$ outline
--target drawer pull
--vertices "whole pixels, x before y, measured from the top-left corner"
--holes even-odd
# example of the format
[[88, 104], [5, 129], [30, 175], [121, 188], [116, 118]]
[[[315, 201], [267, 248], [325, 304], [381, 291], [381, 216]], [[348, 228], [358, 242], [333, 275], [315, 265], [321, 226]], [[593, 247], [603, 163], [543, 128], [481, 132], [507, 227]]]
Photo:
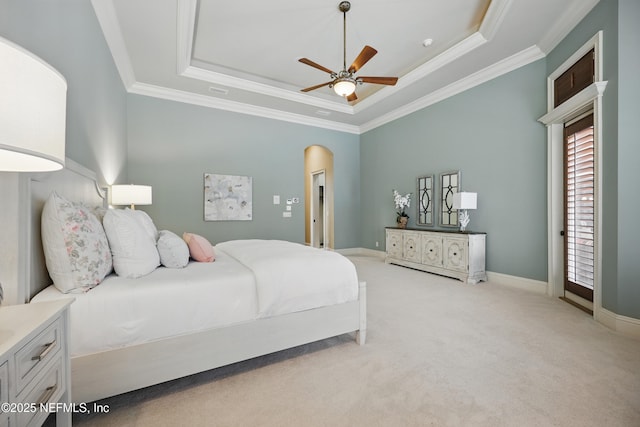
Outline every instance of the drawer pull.
[[36, 405], [39, 407], [41, 405], [46, 404], [56, 391], [57, 389], [57, 385], [53, 385], [53, 386], [48, 387], [44, 392], [38, 401]]
[[56, 340], [53, 341], [45, 345], [43, 350], [39, 355], [35, 356], [33, 356], [31, 360], [35, 360], [39, 361], [43, 360], [56, 345]]

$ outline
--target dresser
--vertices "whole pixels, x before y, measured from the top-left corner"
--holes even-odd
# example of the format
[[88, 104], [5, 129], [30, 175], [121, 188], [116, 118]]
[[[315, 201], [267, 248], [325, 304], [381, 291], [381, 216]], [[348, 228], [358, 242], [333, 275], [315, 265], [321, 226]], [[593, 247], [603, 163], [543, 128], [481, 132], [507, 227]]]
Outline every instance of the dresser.
[[458, 279], [468, 283], [477, 283], [481, 281], [486, 281], [485, 262], [485, 255], [486, 233], [449, 231], [441, 231], [414, 229], [403, 229], [388, 227], [386, 231], [386, 253], [385, 262], [416, 269]]
[[13, 426], [41, 426], [51, 412], [56, 412], [56, 426], [71, 426], [72, 408], [70, 401], [70, 363], [67, 332], [69, 319], [68, 308], [73, 299], [52, 301], [0, 307], [0, 427]]

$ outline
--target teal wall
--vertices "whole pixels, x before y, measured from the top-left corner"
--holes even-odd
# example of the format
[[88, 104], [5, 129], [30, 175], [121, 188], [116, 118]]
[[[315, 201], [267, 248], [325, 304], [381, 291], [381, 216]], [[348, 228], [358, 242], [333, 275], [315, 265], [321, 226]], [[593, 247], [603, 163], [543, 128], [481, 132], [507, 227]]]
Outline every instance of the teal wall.
[[638, 138], [638, 121], [640, 117], [640, 31], [637, 26], [640, 21], [640, 0], [619, 0], [618, 20], [618, 56], [619, 60], [618, 77], [618, 195], [618, 249], [617, 253], [618, 265], [618, 289], [616, 313], [640, 319], [640, 267], [638, 263], [640, 259], [640, 227], [639, 223], [640, 203], [640, 169], [637, 164], [640, 157], [640, 138]]
[[[360, 188], [358, 135], [345, 133], [141, 96], [129, 95], [128, 100], [129, 177], [131, 182], [153, 186], [153, 206], [140, 207], [151, 215], [159, 228], [166, 228], [180, 234], [185, 231], [197, 232], [214, 242], [245, 238], [283, 239], [303, 243], [305, 238], [304, 197], [304, 149], [311, 145], [323, 145], [334, 153], [334, 240], [336, 249], [360, 246], [360, 215], [359, 196]], [[209, 173], [252, 176], [253, 180], [253, 221], [203, 221], [203, 173]], [[299, 197], [301, 203], [292, 205], [292, 218], [282, 218], [286, 198]], [[281, 195], [281, 205], [272, 205], [273, 195]]]
[[603, 98], [602, 153], [601, 173], [603, 182], [602, 195], [602, 306], [614, 313], [640, 319], [640, 268], [637, 263], [640, 258], [640, 229], [637, 225], [637, 214], [640, 210], [640, 199], [637, 195], [640, 181], [640, 169], [636, 164], [640, 154], [636, 126], [640, 114], [638, 74], [640, 67], [640, 33], [637, 24], [640, 20], [640, 3], [636, 0], [602, 0], [586, 17], [547, 57], [547, 73], [551, 73], [601, 29], [603, 33], [603, 75], [608, 84]]
[[393, 188], [402, 193], [413, 192], [409, 226], [415, 226], [416, 212], [416, 177], [434, 173], [437, 182], [439, 173], [460, 170], [462, 191], [478, 192], [478, 209], [470, 212], [471, 220], [468, 229], [487, 233], [487, 270], [544, 281], [547, 277], [546, 130], [536, 119], [545, 113], [546, 103], [545, 61], [541, 60], [361, 135], [361, 162], [362, 246], [373, 249], [384, 249], [385, 226], [395, 226], [395, 211], [392, 195]]
[[66, 156], [97, 172], [101, 180], [111, 182], [126, 178], [126, 93], [90, 2], [86, 0], [59, 0], [53, 1], [31, 0], [0, 0], [0, 36], [10, 40], [37, 55], [54, 67], [66, 78], [68, 87], [67, 100]]

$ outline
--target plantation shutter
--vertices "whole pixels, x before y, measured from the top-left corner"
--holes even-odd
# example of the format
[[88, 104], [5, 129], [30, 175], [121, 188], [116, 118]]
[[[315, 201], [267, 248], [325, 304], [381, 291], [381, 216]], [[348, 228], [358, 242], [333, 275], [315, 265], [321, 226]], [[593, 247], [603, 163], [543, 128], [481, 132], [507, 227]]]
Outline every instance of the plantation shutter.
[[565, 127], [565, 231], [566, 275], [567, 289], [579, 295], [592, 300], [593, 296], [594, 270], [594, 222], [595, 202], [594, 198], [595, 158], [593, 115], [591, 114]]

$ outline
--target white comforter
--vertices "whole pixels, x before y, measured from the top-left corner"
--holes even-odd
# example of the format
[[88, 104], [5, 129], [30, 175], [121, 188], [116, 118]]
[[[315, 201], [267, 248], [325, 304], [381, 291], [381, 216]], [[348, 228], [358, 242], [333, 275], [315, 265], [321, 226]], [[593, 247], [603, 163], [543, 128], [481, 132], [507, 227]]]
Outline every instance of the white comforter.
[[78, 294], [63, 294], [52, 285], [42, 291], [33, 298], [32, 302], [71, 297], [75, 299], [70, 308], [70, 351], [72, 357], [81, 356], [204, 330], [256, 319], [257, 305], [255, 281], [251, 272], [228, 255], [221, 254], [214, 263], [191, 262], [185, 269], [159, 268], [148, 275], [135, 279], [123, 278], [114, 274], [109, 276], [100, 284], [86, 293]]
[[346, 258], [338, 253], [278, 240], [234, 240], [216, 245], [216, 250], [221, 251], [231, 256], [254, 272], [258, 297], [258, 317], [266, 317], [352, 301], [358, 299], [358, 281], [355, 266]]
[[52, 284], [33, 298], [32, 302], [71, 297], [76, 298], [70, 309], [70, 348], [72, 357], [81, 356], [218, 327], [222, 327], [265, 317], [357, 300], [358, 286], [355, 268], [351, 262], [339, 254], [287, 242], [247, 240], [226, 242], [216, 246], [216, 261], [212, 263], [191, 262], [185, 269], [159, 268], [143, 278], [131, 279], [110, 275], [101, 284], [84, 294], [62, 294]]

